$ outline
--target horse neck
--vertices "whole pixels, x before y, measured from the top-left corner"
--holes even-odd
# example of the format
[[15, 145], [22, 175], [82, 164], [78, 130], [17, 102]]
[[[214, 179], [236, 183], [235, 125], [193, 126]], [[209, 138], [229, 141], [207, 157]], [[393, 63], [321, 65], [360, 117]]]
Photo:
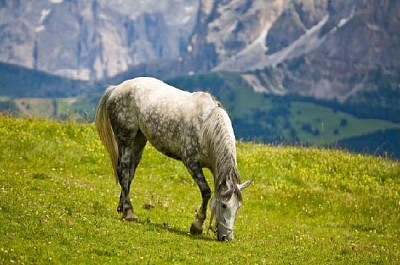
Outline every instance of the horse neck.
[[220, 186], [226, 179], [230, 178], [235, 183], [239, 183], [238, 177], [239, 175], [237, 169], [236, 153], [235, 138], [230, 120], [226, 113], [222, 108], [218, 107], [210, 117], [204, 126], [203, 139], [206, 143], [212, 167], [211, 169], [214, 176], [215, 190], [218, 190]]
[[214, 178], [215, 192], [219, 191], [220, 192], [222, 187], [226, 184], [228, 180], [233, 183], [235, 184], [240, 183], [239, 178], [239, 174], [237, 168], [236, 158], [232, 155], [227, 154], [227, 156], [222, 156], [216, 159], [215, 164], [215, 171], [213, 172]]

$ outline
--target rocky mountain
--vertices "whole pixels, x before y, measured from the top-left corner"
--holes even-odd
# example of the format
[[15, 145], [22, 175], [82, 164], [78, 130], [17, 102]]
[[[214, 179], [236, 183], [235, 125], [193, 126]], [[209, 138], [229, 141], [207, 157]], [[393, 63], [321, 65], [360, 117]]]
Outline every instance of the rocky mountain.
[[197, 10], [197, 1], [191, 0], [174, 1], [136, 0], [125, 1], [119, 0], [86, 0], [82, 1], [68, 0], [37, 0], [33, 1], [17, 0], [5, 0], [0, 2], [0, 61], [19, 65], [68, 77], [85, 80], [100, 79], [113, 76], [126, 70], [132, 66], [162, 60], [176, 59], [186, 47], [186, 41], [191, 33]]
[[226, 1], [214, 0], [170, 0], [166, 1], [148, 0], [38, 0], [34, 1], [14, 0], [2, 0], [0, 4], [0, 61], [19, 65], [81, 80], [99, 80], [116, 76], [122, 78], [138, 75], [150, 75], [164, 78], [210, 71], [235, 71], [256, 91], [278, 95], [295, 94], [323, 99], [357, 103], [369, 101], [394, 108], [400, 105], [400, 97], [393, 97], [400, 89], [400, 2], [396, 0], [233, 0]]
[[[200, 43], [193, 58], [202, 64], [197, 69], [205, 70], [209, 69], [241, 72], [243, 78], [251, 84], [255, 90], [276, 94], [294, 93], [306, 96], [343, 101], [351, 99], [361, 91], [379, 89], [384, 85], [390, 90], [399, 90], [398, 82], [400, 62], [400, 2], [395, 0], [360, 0], [354, 1], [338, 0], [242, 1], [202, 1], [195, 33], [192, 37], [192, 43]], [[381, 83], [382, 79], [394, 80], [394, 82]], [[207, 61], [199, 60], [202, 58], [211, 58]], [[376, 75], [384, 77], [377, 80]]]

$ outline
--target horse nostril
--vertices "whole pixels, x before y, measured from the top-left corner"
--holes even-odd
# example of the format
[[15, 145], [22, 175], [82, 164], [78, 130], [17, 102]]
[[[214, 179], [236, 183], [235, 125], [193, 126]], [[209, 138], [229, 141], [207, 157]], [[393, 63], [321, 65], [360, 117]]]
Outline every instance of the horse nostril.
[[225, 241], [226, 239], [226, 235], [224, 235], [221, 237], [221, 241]]

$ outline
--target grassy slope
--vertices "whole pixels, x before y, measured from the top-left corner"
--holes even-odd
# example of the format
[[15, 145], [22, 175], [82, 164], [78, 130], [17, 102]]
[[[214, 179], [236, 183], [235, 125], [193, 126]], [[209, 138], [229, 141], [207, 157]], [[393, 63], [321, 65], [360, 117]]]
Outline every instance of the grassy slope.
[[[252, 178], [256, 182], [244, 193], [244, 207], [240, 210], [236, 222], [235, 241], [227, 243], [218, 243], [211, 234], [193, 238], [187, 232], [200, 201], [199, 192], [183, 166], [178, 162], [160, 155], [151, 147], [147, 146], [133, 186], [133, 197], [140, 223], [130, 223], [121, 221], [115, 210], [120, 190], [111, 175], [108, 158], [99, 142], [93, 126], [31, 119], [16, 119], [0, 116], [0, 228], [0, 263], [51, 264], [127, 264], [179, 263], [186, 264], [328, 264], [363, 264], [368, 263], [393, 264], [400, 261], [400, 163], [391, 160], [350, 154], [342, 151], [311, 148], [275, 147], [245, 143], [238, 144], [239, 166], [243, 179]], [[150, 210], [144, 209], [143, 205], [151, 202], [155, 207]]]
[[61, 77], [44, 72], [31, 69], [16, 65], [8, 64], [0, 62], [0, 96], [13, 97], [11, 98], [32, 97], [49, 97], [53, 98], [58, 97], [67, 97], [79, 94], [82, 89], [90, 89], [93, 85], [88, 82], [75, 80]]
[[[350, 114], [340, 111], [333, 111], [332, 109], [315, 104], [306, 102], [293, 102], [290, 111], [291, 114], [289, 119], [295, 128], [301, 141], [308, 144], [327, 145], [332, 145], [343, 139], [355, 136], [367, 134], [375, 131], [392, 129], [395, 128], [400, 128], [400, 124], [382, 120], [374, 119], [357, 118]], [[310, 124], [313, 130], [319, 130], [320, 134], [318, 135], [314, 135], [304, 131], [301, 127], [306, 123]], [[348, 123], [344, 126], [340, 125], [343, 118]], [[334, 133], [336, 128], [337, 134]]]

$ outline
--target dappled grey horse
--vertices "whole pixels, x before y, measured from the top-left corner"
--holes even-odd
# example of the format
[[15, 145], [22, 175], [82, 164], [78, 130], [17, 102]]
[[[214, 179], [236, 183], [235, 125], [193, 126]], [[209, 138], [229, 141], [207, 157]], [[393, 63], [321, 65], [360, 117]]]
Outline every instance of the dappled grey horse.
[[131, 183], [134, 177], [136, 169], [141, 159], [143, 150], [148, 140], [158, 151], [168, 156], [182, 161], [199, 187], [202, 198], [202, 203], [190, 228], [191, 234], [201, 234], [203, 230], [203, 224], [206, 217], [207, 206], [211, 196], [211, 190], [203, 174], [202, 168], [209, 168], [214, 176], [214, 195], [210, 205], [211, 211], [210, 227], [214, 217], [216, 224], [216, 231], [218, 240], [233, 239], [234, 220], [242, 201], [241, 191], [249, 185], [251, 181], [241, 183], [237, 166], [235, 140], [231, 122], [226, 112], [221, 106], [210, 94], [202, 92], [189, 93], [168, 85], [154, 78], [139, 77], [108, 88], [100, 100], [97, 110], [95, 123], [101, 140], [110, 155], [115, 176], [121, 187], [121, 191], [119, 203], [117, 210], [125, 220], [137, 220], [129, 196]]

